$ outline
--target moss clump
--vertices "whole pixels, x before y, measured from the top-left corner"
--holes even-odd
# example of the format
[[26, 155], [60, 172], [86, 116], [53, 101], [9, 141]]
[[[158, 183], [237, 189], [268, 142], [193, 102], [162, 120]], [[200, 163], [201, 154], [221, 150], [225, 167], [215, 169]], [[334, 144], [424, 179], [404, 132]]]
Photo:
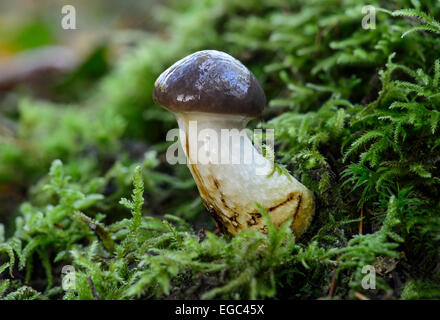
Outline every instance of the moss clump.
[[[174, 2], [170, 8], [157, 7], [158, 24], [163, 24], [166, 37], [149, 34], [79, 103], [65, 105], [28, 99], [21, 101], [15, 131], [0, 136], [0, 185], [3, 190], [27, 190], [15, 218], [0, 230], [0, 297], [7, 299], [58, 298], [70, 299], [199, 298], [355, 298], [360, 293], [370, 298], [439, 298], [439, 274], [440, 210], [439, 202], [440, 40], [440, 5], [435, 1], [373, 1], [377, 14], [376, 29], [362, 29], [363, 4], [356, 1], [298, 1], [287, 4], [283, 1], [229, 1], [190, 0]], [[232, 238], [215, 235], [213, 225], [203, 210], [193, 181], [186, 167], [167, 165], [163, 155], [168, 145], [163, 142], [167, 130], [175, 125], [173, 117], [152, 104], [151, 93], [156, 76], [177, 59], [196, 50], [209, 48], [227, 51], [244, 62], [260, 79], [270, 101], [258, 126], [275, 129], [277, 159], [317, 195], [318, 207], [312, 226], [301, 239], [295, 240], [286, 224], [277, 230], [272, 227], [266, 235], [247, 230]], [[377, 284], [374, 290], [363, 290], [363, 267], [371, 264], [377, 269]], [[69, 264], [75, 269], [74, 287], [62, 288], [62, 269]], [[15, 208], [8, 207], [7, 214], [11, 215]]]

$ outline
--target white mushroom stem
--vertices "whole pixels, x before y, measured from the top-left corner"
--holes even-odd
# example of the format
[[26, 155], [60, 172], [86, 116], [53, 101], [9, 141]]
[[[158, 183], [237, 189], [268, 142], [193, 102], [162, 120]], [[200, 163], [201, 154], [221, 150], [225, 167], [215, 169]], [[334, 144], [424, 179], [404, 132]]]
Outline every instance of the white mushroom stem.
[[254, 205], [256, 201], [268, 211], [273, 223], [278, 226], [288, 219], [293, 217], [292, 229], [296, 236], [300, 236], [309, 224], [314, 212], [314, 200], [312, 192], [290, 175], [282, 174], [277, 171], [273, 172], [273, 163], [262, 155], [254, 146], [244, 129], [249, 119], [238, 115], [224, 115], [204, 113], [177, 113], [176, 117], [182, 133], [180, 139], [188, 161], [188, 166], [196, 182], [203, 201], [215, 219], [219, 228], [223, 231], [235, 235], [239, 230], [250, 228], [265, 232], [267, 228], [264, 220]]

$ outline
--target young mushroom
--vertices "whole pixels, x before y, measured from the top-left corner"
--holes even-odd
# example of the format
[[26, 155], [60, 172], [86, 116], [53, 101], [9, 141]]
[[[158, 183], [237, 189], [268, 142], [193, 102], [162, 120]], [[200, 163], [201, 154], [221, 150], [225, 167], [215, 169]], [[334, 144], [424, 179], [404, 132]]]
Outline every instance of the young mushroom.
[[273, 169], [273, 162], [265, 157], [257, 150], [244, 130], [248, 121], [261, 113], [266, 103], [265, 95], [255, 76], [240, 62], [228, 54], [213, 50], [207, 50], [194, 53], [182, 59], [163, 72], [156, 81], [152, 97], [156, 103], [174, 113], [181, 131], [180, 142], [187, 158], [187, 164], [195, 180], [203, 202], [214, 218], [220, 231], [234, 235], [240, 230], [252, 228], [266, 233], [268, 227], [255, 205], [256, 201], [266, 209], [276, 227], [293, 217], [291, 228], [297, 237], [305, 231], [313, 216], [315, 207], [313, 193], [293, 177]]

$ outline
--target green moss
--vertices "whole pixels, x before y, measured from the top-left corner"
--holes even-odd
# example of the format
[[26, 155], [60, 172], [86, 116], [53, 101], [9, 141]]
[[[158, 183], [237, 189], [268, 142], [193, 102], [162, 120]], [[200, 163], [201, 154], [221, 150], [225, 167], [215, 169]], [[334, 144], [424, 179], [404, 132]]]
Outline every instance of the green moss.
[[[177, 298], [354, 298], [357, 291], [376, 300], [391, 294], [394, 299], [438, 298], [440, 222], [439, 191], [440, 52], [439, 23], [440, 7], [437, 1], [373, 1], [377, 9], [376, 29], [364, 30], [361, 25], [363, 4], [358, 1], [298, 1], [286, 4], [282, 1], [188, 1], [174, 2], [170, 8], [157, 7], [158, 23], [164, 26], [164, 37], [149, 33], [80, 103], [65, 105], [27, 99], [22, 102], [17, 122], [17, 134], [0, 136], [0, 184], [28, 189], [28, 199], [20, 205], [13, 228], [0, 229], [0, 297], [7, 299], [41, 298], [94, 299]], [[156, 76], [174, 61], [194, 51], [208, 48], [224, 50], [242, 60], [259, 78], [269, 99], [269, 105], [257, 126], [275, 129], [275, 155], [282, 171], [289, 170], [315, 193], [318, 204], [316, 215], [307, 233], [300, 239], [295, 239], [286, 224], [278, 229], [271, 226], [267, 235], [251, 231], [240, 232], [235, 238], [215, 235], [213, 225], [202, 208], [194, 182], [184, 165], [169, 166], [164, 159], [166, 131], [176, 125], [173, 117], [152, 103], [151, 92]], [[364, 265], [378, 266], [376, 290], [365, 290], [362, 286]], [[76, 269], [74, 287], [62, 289], [62, 267], [70, 264]]]

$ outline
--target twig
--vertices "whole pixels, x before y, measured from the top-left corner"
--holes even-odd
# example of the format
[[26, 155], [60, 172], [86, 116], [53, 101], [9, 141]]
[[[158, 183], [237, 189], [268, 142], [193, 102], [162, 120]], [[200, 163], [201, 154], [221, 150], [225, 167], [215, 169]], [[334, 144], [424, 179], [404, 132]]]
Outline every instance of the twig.
[[369, 298], [362, 294], [358, 292], [355, 292], [354, 295], [360, 300], [370, 300]]
[[79, 211], [76, 211], [74, 215], [74, 216], [77, 220], [82, 222], [88, 225], [90, 229], [96, 233], [103, 243], [106, 249], [111, 253], [113, 253], [115, 249], [115, 244], [110, 231], [103, 224], [96, 221]]
[[349, 205], [356, 201], [357, 201], [361, 198], [356, 198], [354, 199], [353, 199], [348, 202], [343, 204], [344, 207]]
[[333, 272], [331, 284], [329, 291], [329, 297], [333, 297], [336, 285], [337, 275], [336, 277], [337, 271], [336, 273], [337, 269], [336, 267]]
[[[329, 297], [333, 297], [335, 291], [337, 278], [337, 273], [338, 267], [337, 265], [334, 269], [332, 277], [331, 284], [329, 291]], [[337, 259], [342, 255], [340, 254], [338, 254], [337, 257]]]
[[87, 279], [89, 285], [91, 289], [91, 290], [94, 300], [100, 300], [100, 297], [96, 289], [96, 287], [95, 287], [91, 278], [91, 276], [88, 276]]

